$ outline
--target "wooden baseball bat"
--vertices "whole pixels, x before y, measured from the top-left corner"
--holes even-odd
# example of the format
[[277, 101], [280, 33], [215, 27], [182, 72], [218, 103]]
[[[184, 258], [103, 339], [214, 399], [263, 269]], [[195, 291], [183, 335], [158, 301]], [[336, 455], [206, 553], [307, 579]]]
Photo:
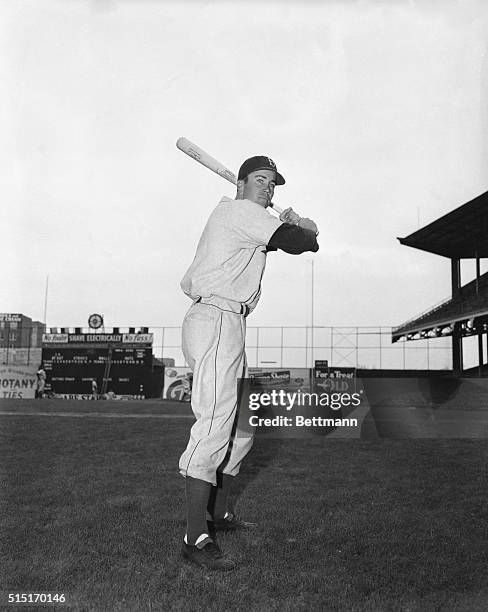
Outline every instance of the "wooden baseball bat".
[[[184, 137], [179, 137], [175, 145], [182, 151], [204, 166], [235, 185], [237, 184], [237, 176], [220, 162], [211, 156], [205, 151], [186, 138]], [[271, 206], [279, 215], [283, 210], [271, 202]]]

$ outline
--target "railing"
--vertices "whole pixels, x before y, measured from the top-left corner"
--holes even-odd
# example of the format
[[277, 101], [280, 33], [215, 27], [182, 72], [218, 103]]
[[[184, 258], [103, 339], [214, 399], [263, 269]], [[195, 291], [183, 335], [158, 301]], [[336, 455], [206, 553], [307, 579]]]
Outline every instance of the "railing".
[[408, 327], [412, 323], [416, 321], [426, 317], [429, 315], [433, 314], [441, 309], [451, 302], [452, 302], [452, 297], [446, 298], [427, 309], [410, 318], [399, 326], [392, 328], [392, 333], [398, 333], [403, 329]]
[[[446, 316], [469, 312], [481, 303], [486, 305], [487, 299], [486, 290], [488, 286], [488, 272], [481, 276], [460, 287], [460, 292], [458, 296], [446, 298], [394, 328], [392, 331], [395, 334], [401, 333], [401, 331], [408, 328], [411, 323], [416, 322], [420, 324], [434, 314], [452, 303], [454, 310], [453, 312], [446, 312]], [[478, 290], [484, 291], [484, 296], [480, 298]]]

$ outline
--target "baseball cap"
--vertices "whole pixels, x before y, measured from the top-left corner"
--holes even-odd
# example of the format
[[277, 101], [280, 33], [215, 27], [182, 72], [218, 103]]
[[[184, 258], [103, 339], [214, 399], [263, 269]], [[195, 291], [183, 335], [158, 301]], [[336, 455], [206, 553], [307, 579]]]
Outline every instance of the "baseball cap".
[[273, 171], [276, 173], [276, 184], [281, 185], [285, 184], [285, 179], [278, 171], [275, 162], [270, 158], [266, 156], [254, 156], [244, 161], [239, 170], [238, 176], [238, 180], [242, 180], [252, 172], [265, 169]]

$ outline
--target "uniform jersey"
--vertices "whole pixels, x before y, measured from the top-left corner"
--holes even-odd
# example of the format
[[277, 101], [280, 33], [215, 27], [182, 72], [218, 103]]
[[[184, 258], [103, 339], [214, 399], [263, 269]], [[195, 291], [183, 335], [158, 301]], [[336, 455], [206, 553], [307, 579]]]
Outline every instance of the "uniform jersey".
[[266, 246], [277, 229], [282, 225], [281, 221], [270, 214], [265, 208], [249, 200], [234, 200], [224, 196], [210, 216], [200, 239], [194, 259], [181, 282], [181, 289], [193, 300], [215, 296], [244, 304], [252, 311], [259, 300], [261, 290], [261, 282], [266, 262]]

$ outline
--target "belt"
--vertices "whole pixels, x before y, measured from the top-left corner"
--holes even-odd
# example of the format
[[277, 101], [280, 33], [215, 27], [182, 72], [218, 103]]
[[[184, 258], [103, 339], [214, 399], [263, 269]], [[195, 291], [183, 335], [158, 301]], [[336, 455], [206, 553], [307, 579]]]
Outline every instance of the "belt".
[[216, 296], [212, 296], [207, 298], [203, 297], [199, 297], [194, 301], [195, 305], [197, 303], [214, 306], [221, 310], [230, 312], [247, 317], [250, 311], [249, 307], [245, 304]]

